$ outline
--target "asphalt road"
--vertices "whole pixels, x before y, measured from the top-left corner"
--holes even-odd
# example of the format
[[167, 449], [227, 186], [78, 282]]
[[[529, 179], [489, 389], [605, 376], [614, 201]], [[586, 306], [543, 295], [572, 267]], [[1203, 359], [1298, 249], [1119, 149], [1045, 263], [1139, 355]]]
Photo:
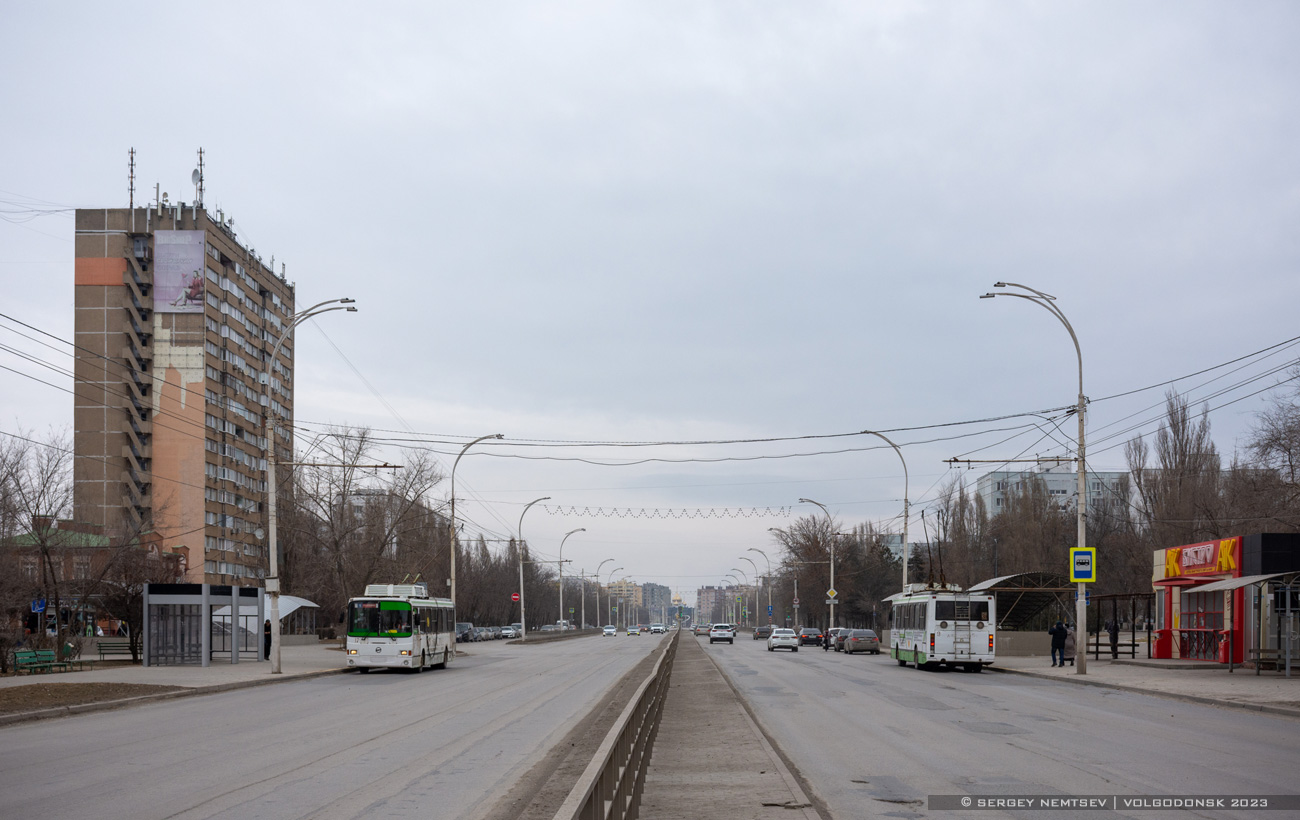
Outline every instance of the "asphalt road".
[[[747, 701], [761, 726], [794, 765], [823, 809], [835, 818], [934, 816], [926, 811], [928, 795], [1047, 795], [1300, 794], [1300, 720], [1000, 673], [930, 672], [900, 666], [886, 654], [848, 656], [806, 646], [797, 653], [766, 651], [765, 643], [740, 635], [734, 645], [702, 643]], [[942, 811], [944, 817], [1031, 817], [1030, 812]], [[1070, 812], [1069, 818], [1125, 816], [1123, 812]], [[1259, 817], [1260, 812], [1208, 812], [1198, 816]]]
[[524, 646], [496, 643], [474, 644], [447, 669], [416, 674], [392, 672], [331, 676], [0, 728], [0, 816], [11, 818], [238, 818], [459, 818], [476, 816], [573, 727], [617, 680], [660, 643], [658, 637], [621, 637], [614, 639], [595, 637]]

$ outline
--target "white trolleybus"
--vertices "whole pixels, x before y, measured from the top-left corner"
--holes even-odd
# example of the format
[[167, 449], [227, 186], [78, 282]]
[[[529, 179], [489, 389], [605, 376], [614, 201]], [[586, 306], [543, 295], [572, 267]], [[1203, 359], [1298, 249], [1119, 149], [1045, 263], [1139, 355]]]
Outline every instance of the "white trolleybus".
[[902, 667], [913, 662], [919, 670], [943, 665], [978, 672], [995, 661], [995, 597], [993, 593], [966, 592], [955, 586], [940, 587], [910, 583], [905, 590], [886, 599], [892, 604], [892, 620], [890, 638], [890, 654]]
[[448, 599], [430, 598], [425, 583], [411, 584], [371, 584], [366, 587], [364, 597], [350, 598], [347, 611], [346, 656], [348, 666], [364, 673], [373, 668], [388, 668], [421, 671], [428, 666], [442, 668], [455, 657], [455, 621], [453, 603]]

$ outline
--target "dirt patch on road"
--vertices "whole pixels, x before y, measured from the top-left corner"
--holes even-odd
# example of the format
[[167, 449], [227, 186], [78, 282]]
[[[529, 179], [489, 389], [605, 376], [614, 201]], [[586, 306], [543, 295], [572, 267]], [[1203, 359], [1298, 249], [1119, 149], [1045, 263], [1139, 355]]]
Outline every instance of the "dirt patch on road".
[[12, 715], [49, 709], [112, 701], [177, 691], [185, 687], [120, 683], [38, 683], [0, 688], [0, 715]]

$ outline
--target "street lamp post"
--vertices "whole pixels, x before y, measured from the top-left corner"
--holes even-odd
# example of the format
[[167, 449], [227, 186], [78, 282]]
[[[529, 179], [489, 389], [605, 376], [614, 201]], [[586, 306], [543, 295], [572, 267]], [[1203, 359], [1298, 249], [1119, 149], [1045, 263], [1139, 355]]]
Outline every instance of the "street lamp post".
[[[757, 607], [757, 583], [752, 594], [753, 608], [753, 625], [758, 626]], [[750, 563], [753, 569], [756, 580], [762, 577], [755, 562], [745, 556], [739, 556], [741, 560], [744, 560]]]
[[770, 562], [764, 551], [757, 548], [750, 548], [746, 551], [753, 551], [763, 556], [768, 567], [766, 581], [768, 597], [769, 625], [773, 624], [773, 617], [771, 613], [772, 601], [771, 602], [772, 580]]
[[518, 545], [519, 565], [519, 580], [521, 641], [526, 641], [525, 594], [524, 587], [524, 541], [522, 531], [522, 525], [524, 516], [531, 506], [542, 501], [550, 500], [550, 497], [543, 497], [527, 503], [521, 513], [518, 528], [519, 541]]
[[891, 440], [882, 434], [877, 432], [867, 430], [862, 432], [879, 437], [891, 446], [899, 457], [905, 473], [905, 488], [904, 497], [902, 557], [903, 561], [903, 590], [906, 591], [908, 580], [908, 564], [909, 560], [908, 537], [908, 525], [910, 514], [910, 510], [908, 494], [909, 490], [909, 482], [908, 469], [900, 448]]
[[456, 602], [456, 568], [458, 548], [458, 535], [455, 514], [455, 477], [456, 467], [467, 450], [475, 444], [488, 439], [503, 439], [503, 434], [489, 434], [475, 439], [464, 445], [454, 461], [450, 476], [450, 487], [451, 491], [450, 506], [451, 540], [450, 572], [449, 583], [450, 598], [454, 609]]
[[586, 532], [585, 528], [580, 528], [567, 532], [562, 538], [559, 550], [559, 592], [560, 614], [560, 622], [566, 621], [565, 612], [563, 605], [563, 560], [562, 556], [564, 544], [568, 537], [577, 532]]
[[[834, 521], [825, 505], [810, 499], [800, 498], [799, 503], [810, 503], [819, 507], [826, 515], [828, 522], [828, 537], [830, 541], [829, 553], [830, 561], [830, 590], [835, 591], [834, 577], [835, 569], [835, 544]], [[828, 605], [830, 622], [827, 629], [835, 627], [835, 598], [830, 596]]]
[[[269, 393], [270, 389], [270, 370], [276, 363], [279, 349], [295, 327], [304, 320], [330, 311], [343, 310], [356, 313], [352, 298], [339, 298], [321, 302], [294, 315], [275, 343], [259, 379], [263, 388], [264, 410], [263, 418], [267, 457], [267, 511], [269, 563], [265, 589], [270, 596], [271, 646], [271, 674], [281, 674], [279, 599], [277, 524], [277, 484], [275, 470], [277, 457]], [[232, 604], [232, 642], [237, 638], [234, 628], [238, 623], [240, 601], [234, 600]]]
[[611, 558], [609, 559], [605, 559], [599, 564], [597, 569], [593, 575], [596, 581], [596, 603], [597, 617], [599, 616], [601, 585], [599, 579], [599, 577], [605, 563], [607, 563], [616, 560]]
[[[607, 605], [609, 608], [608, 617], [617, 629], [617, 621], [613, 615], [613, 607], [612, 602], [614, 598], [612, 590], [607, 596]], [[606, 585], [611, 587], [613, 575], [622, 570], [625, 568], [620, 567], [612, 570]]]
[[[744, 587], [752, 587], [748, 580], [748, 576], [744, 571], [737, 568], [732, 568], [732, 571], [740, 573], [744, 580], [744, 586], [742, 586], [741, 595], [742, 610], [745, 608], [743, 603], [744, 593]], [[742, 617], [742, 625], [747, 626], [747, 619], [742, 611], [741, 615]]]
[[[1025, 299], [1045, 308], [1059, 320], [1069, 333], [1076, 349], [1079, 377], [1076, 415], [1078, 420], [1077, 532], [1078, 548], [1086, 547], [1086, 503], [1085, 421], [1086, 401], [1083, 385], [1083, 366], [1081, 348], [1076, 334], [1063, 312], [1055, 305], [1055, 297], [1021, 284], [998, 282], [993, 286], [1000, 288], [1010, 287], [1028, 291], [1030, 295], [1022, 293], [986, 293], [979, 298], [993, 298], [999, 296], [1012, 296]], [[1082, 630], [1085, 640], [1087, 635], [1086, 606], [1086, 583], [1078, 583], [1076, 606], [1076, 630]], [[1077, 654], [1077, 675], [1086, 675], [1086, 652]]]

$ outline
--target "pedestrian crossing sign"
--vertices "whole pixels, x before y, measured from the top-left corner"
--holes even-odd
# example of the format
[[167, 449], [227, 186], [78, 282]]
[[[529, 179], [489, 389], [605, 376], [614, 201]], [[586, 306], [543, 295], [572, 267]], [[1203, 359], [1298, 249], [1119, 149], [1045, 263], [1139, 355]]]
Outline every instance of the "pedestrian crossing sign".
[[1095, 548], [1070, 548], [1070, 583], [1084, 583], [1096, 581], [1095, 555]]

